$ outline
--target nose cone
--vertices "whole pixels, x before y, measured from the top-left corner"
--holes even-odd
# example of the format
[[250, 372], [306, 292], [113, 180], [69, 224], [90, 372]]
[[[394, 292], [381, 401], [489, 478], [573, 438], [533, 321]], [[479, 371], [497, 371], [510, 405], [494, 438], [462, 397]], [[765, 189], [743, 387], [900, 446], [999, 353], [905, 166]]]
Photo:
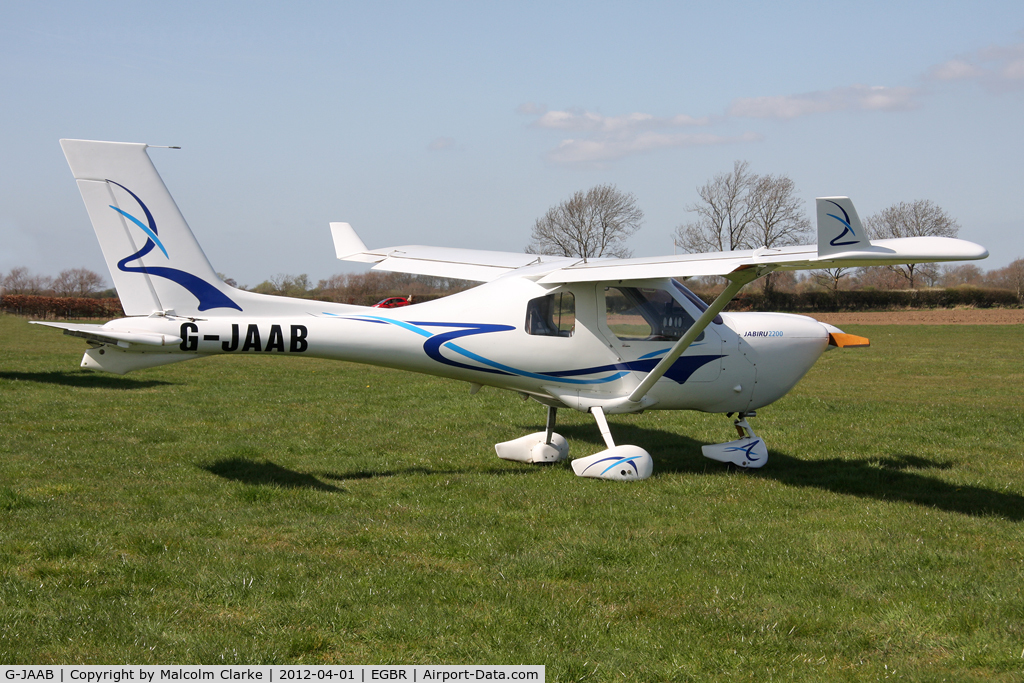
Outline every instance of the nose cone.
[[785, 395], [809, 370], [828, 347], [830, 333], [820, 322], [805, 316], [774, 313], [751, 313], [747, 314], [732, 314], [740, 339], [741, 350], [756, 368], [756, 381], [749, 408], [754, 409], [770, 404]]

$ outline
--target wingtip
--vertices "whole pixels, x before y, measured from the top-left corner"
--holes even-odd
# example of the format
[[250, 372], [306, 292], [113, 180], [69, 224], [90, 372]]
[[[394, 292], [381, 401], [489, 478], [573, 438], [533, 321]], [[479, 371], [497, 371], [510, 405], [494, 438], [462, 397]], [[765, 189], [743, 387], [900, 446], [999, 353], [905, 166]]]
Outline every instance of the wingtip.
[[345, 260], [349, 257], [356, 256], [367, 252], [367, 247], [349, 223], [345, 222], [331, 222], [330, 226], [335, 247], [337, 259]]

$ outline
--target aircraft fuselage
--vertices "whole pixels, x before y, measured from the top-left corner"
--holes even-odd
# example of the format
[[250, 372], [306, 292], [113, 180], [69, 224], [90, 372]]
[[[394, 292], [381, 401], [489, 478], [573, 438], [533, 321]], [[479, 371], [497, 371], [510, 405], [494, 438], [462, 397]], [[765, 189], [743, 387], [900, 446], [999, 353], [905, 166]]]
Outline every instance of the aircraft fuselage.
[[[103, 326], [105, 330], [163, 335], [178, 342], [159, 347], [131, 345], [126, 349], [109, 345], [88, 350], [82, 365], [116, 372], [192, 358], [220, 355], [257, 354], [307, 356], [391, 367], [503, 388], [528, 395], [545, 404], [586, 410], [597, 401], [609, 401], [628, 395], [674, 343], [674, 331], [685, 330], [702, 311], [679, 286], [664, 278], [626, 289], [611, 283], [576, 283], [553, 288], [519, 277], [507, 277], [446, 298], [396, 309], [382, 309], [277, 297], [270, 316], [258, 310], [248, 316], [250, 293], [240, 292], [234, 298], [243, 310], [209, 311], [207, 317], [180, 317], [173, 314], [115, 320]], [[777, 400], [796, 384], [828, 346], [828, 330], [809, 317], [772, 313], [734, 313], [721, 315], [653, 387], [642, 409], [690, 409], [711, 412], [748, 412]], [[563, 310], [551, 312], [550, 300], [559, 301]], [[251, 302], [266, 305], [266, 296]], [[561, 329], [552, 321], [560, 314]]]

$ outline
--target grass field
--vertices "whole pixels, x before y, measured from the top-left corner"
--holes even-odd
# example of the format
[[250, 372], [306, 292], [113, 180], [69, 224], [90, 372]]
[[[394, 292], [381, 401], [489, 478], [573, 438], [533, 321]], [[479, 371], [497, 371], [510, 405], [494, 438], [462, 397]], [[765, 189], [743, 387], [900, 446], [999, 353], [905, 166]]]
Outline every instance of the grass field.
[[[726, 417], [672, 412], [611, 418], [617, 442], [642, 445], [655, 457], [655, 477], [636, 485], [575, 478], [567, 463], [543, 468], [500, 461], [491, 445], [541, 428], [543, 408], [494, 389], [471, 396], [465, 383], [311, 359], [219, 357], [118, 376], [81, 371], [82, 341], [2, 315], [0, 332], [0, 663], [439, 663], [545, 664], [551, 681], [856, 680], [1024, 680], [1024, 329], [1020, 326], [852, 326], [846, 331], [871, 337], [872, 348], [828, 353], [790, 395], [751, 421], [772, 450], [765, 470], [740, 472], [702, 458], [700, 445], [734, 438]], [[560, 428], [578, 457], [604, 448], [590, 416], [560, 411]]]

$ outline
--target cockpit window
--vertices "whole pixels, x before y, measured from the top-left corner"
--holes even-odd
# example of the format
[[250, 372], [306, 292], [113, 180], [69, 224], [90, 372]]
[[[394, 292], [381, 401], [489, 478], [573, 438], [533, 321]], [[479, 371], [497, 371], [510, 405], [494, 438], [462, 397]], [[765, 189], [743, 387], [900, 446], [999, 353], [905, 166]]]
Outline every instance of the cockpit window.
[[566, 337], [571, 337], [574, 331], [575, 321], [575, 308], [574, 297], [571, 292], [566, 291], [534, 299], [528, 303], [525, 328], [527, 333], [531, 335]]
[[[606, 313], [608, 328], [621, 340], [676, 341], [694, 324], [694, 319], [667, 290], [629, 287], [606, 287], [605, 292]], [[703, 331], [695, 341], [703, 339]]]
[[[703, 313], [709, 308], [708, 304], [703, 301], [700, 297], [676, 280], [672, 280], [672, 284], [692, 303]], [[718, 325], [725, 324], [721, 316], [722, 315], [716, 315], [712, 322]]]

